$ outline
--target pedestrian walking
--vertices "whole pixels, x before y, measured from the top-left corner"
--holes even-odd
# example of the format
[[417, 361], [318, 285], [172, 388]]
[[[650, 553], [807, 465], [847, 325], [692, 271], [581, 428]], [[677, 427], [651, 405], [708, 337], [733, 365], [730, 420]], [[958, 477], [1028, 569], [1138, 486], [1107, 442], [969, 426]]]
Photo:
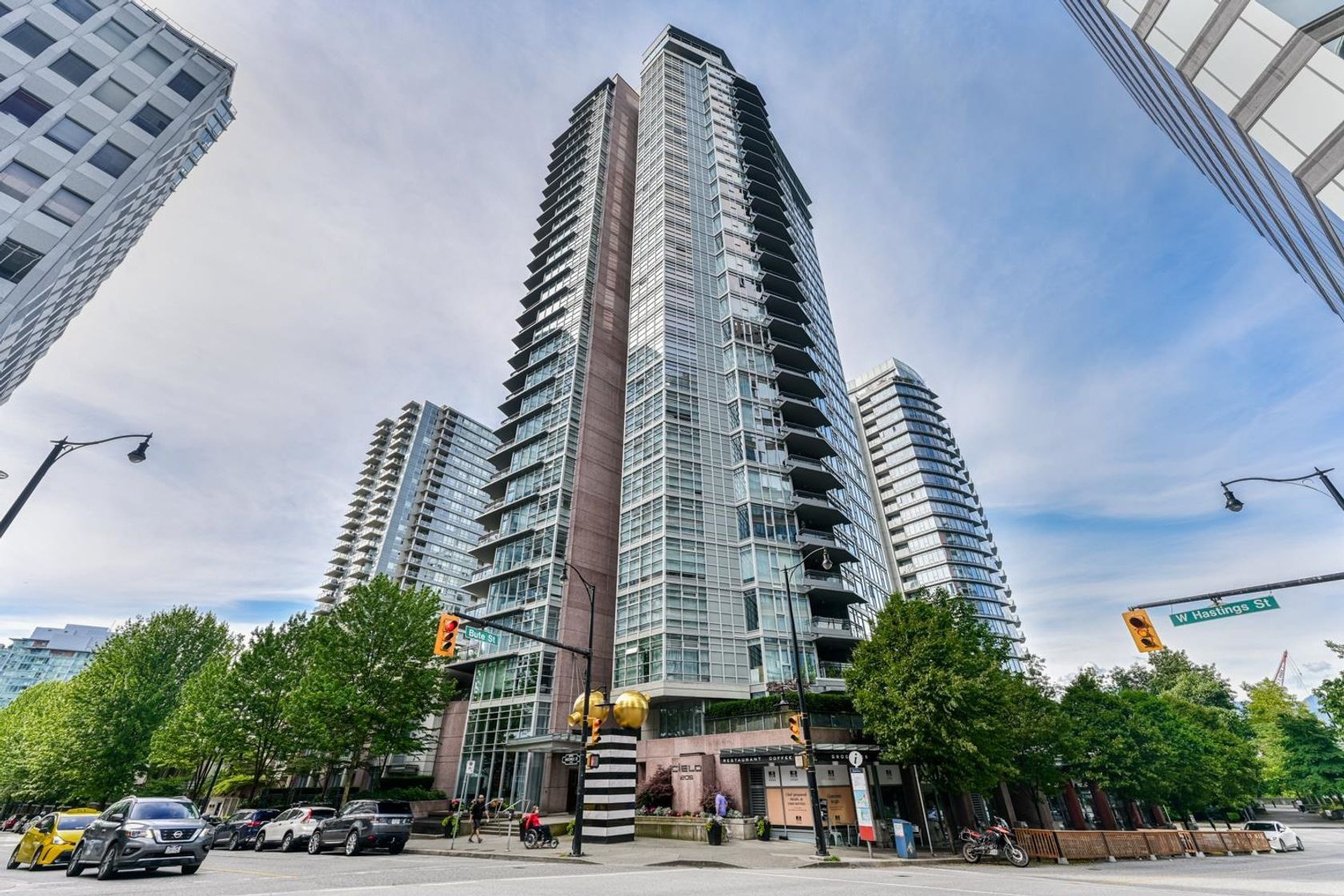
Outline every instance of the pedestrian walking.
[[721, 790], [716, 792], [714, 800], [715, 814], [721, 818], [726, 817], [728, 809], [728, 803], [726, 797]]
[[480, 831], [485, 817], [487, 804], [483, 793], [477, 795], [476, 799], [472, 802], [470, 810], [472, 827], [472, 831], [469, 837], [469, 842], [483, 843]]

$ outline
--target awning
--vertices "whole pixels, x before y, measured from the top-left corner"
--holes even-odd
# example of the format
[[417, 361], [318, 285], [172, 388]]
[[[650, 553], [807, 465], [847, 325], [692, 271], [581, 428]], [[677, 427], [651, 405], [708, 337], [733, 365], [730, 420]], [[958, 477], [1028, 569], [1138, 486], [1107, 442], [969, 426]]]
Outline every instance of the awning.
[[[797, 756], [801, 754], [801, 748], [789, 745], [727, 748], [718, 753], [719, 764], [793, 764]], [[879, 748], [872, 744], [816, 744], [814, 749], [817, 761], [846, 763], [851, 752], [858, 751], [869, 761], [876, 759], [880, 752]]]

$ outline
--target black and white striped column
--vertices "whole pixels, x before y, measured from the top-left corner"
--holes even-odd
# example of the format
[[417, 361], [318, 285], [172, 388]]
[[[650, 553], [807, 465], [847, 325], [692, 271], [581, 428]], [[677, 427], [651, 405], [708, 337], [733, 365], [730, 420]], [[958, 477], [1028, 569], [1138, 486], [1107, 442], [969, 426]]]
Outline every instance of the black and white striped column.
[[636, 735], [632, 733], [602, 731], [599, 745], [589, 748], [590, 754], [597, 753], [599, 766], [587, 770], [585, 780], [584, 841], [599, 843], [633, 842], [636, 781]]

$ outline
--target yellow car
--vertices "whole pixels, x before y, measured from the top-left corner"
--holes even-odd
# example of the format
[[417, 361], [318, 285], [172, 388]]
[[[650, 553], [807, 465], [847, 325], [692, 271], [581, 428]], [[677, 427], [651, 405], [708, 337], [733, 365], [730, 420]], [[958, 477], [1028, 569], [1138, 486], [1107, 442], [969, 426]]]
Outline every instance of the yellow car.
[[74, 847], [81, 839], [85, 830], [98, 816], [99, 810], [86, 808], [76, 808], [44, 815], [29, 828], [13, 851], [6, 864], [6, 869], [14, 869], [26, 862], [30, 870], [36, 870], [42, 866], [67, 865]]

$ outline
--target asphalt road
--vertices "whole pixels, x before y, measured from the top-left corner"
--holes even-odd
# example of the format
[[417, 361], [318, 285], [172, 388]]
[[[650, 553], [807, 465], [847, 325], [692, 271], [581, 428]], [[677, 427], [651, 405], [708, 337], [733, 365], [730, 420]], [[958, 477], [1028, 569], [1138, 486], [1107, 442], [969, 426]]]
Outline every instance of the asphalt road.
[[[90, 874], [70, 880], [60, 871], [0, 871], [0, 893], [59, 895], [108, 891], [125, 896], [195, 894], [202, 896], [280, 896], [284, 894], [404, 894], [408, 896], [577, 896], [727, 894], [734, 896], [782, 896], [805, 886], [807, 896], [850, 896], [855, 893], [897, 896], [939, 896], [944, 893], [977, 896], [1161, 896], [1283, 894], [1298, 896], [1340, 896], [1344, 891], [1344, 826], [1301, 831], [1308, 851], [1278, 855], [1057, 865], [1035, 864], [1019, 871], [1004, 864], [906, 866], [875, 868], [827, 867], [750, 870], [723, 868], [600, 866], [378, 853], [359, 856], [213, 852], [194, 878], [168, 869], [151, 875], [128, 871], [112, 882], [97, 882]], [[8, 855], [16, 838], [0, 834], [0, 855]]]

